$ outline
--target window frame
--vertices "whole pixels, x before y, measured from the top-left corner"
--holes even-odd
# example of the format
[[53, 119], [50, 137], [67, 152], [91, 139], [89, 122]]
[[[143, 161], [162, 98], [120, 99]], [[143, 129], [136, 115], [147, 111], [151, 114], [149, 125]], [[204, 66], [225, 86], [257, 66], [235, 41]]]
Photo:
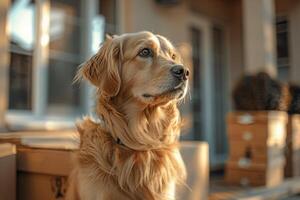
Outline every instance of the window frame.
[[0, 111], [0, 132], [6, 130], [6, 128], [5, 113], [8, 106], [8, 101], [7, 97], [8, 95], [8, 82], [9, 84], [8, 73], [9, 56], [8, 51], [9, 47], [8, 36], [8, 9], [10, 4], [10, 0], [3, 0], [1, 1], [0, 2], [0, 7], [2, 10], [0, 14], [3, 20], [0, 21], [0, 59]]
[[[74, 121], [79, 117], [74, 115], [66, 116], [53, 115], [47, 114], [48, 100], [48, 83], [49, 41], [50, 11], [50, 0], [35, 0], [35, 39], [33, 55], [32, 86], [32, 110], [20, 110], [8, 109], [5, 113], [5, 117], [4, 121], [10, 130], [48, 130], [71, 129], [75, 128], [75, 124]], [[98, 15], [98, 0], [92, 0], [85, 2], [81, 1], [81, 9], [82, 17], [81, 22], [84, 27], [82, 28], [81, 44], [80, 60], [82, 62], [92, 55], [92, 37], [91, 33], [92, 27], [92, 19]], [[92, 113], [93, 100], [91, 97], [94, 92], [94, 88], [88, 83], [84, 82], [80, 88], [80, 99], [82, 110], [86, 113]], [[7, 41], [9, 41], [9, 36], [7, 36]]]

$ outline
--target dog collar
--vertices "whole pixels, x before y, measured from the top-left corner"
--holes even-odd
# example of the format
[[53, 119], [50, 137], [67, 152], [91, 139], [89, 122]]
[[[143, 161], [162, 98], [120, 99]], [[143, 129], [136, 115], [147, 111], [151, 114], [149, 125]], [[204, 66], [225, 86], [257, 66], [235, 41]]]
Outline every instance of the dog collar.
[[125, 146], [121, 141], [119, 138], [117, 138], [116, 143], [120, 145]]

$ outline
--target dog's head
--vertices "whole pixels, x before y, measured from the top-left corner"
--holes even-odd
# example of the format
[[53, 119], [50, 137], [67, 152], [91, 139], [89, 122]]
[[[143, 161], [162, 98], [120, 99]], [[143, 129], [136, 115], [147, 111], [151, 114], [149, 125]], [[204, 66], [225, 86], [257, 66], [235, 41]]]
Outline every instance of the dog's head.
[[139, 32], [137, 33], [126, 34], [119, 36], [115, 36], [112, 38], [107, 38], [98, 52], [93, 57], [83, 64], [80, 73], [101, 91], [101, 95], [109, 98], [113, 97], [122, 96], [133, 97], [139, 101], [146, 104], [150, 104], [163, 101], [178, 100], [184, 97], [186, 93], [189, 71], [182, 63], [180, 56], [172, 44], [164, 37], [159, 35], [155, 35], [149, 32]]

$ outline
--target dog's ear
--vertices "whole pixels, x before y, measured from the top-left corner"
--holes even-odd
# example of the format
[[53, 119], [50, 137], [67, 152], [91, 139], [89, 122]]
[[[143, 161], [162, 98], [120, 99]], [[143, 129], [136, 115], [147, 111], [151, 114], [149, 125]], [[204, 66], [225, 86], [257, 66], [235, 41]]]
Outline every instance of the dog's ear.
[[120, 65], [121, 47], [120, 40], [116, 40], [112, 38], [107, 38], [103, 45], [101, 47], [99, 51], [92, 57], [89, 60], [82, 64], [79, 74], [85, 78], [98, 88], [100, 89], [102, 94], [108, 97], [112, 97], [117, 95], [120, 89], [121, 81], [119, 71]]

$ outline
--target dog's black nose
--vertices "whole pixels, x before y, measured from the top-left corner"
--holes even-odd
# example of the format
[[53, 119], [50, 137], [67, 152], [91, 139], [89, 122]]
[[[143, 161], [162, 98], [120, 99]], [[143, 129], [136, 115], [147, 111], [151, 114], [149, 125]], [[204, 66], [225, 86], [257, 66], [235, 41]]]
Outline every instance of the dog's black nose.
[[187, 80], [188, 75], [189, 77], [189, 72], [188, 70], [183, 67], [185, 66], [180, 65], [176, 65], [172, 67], [171, 70], [172, 75], [177, 78], [181, 80]]

